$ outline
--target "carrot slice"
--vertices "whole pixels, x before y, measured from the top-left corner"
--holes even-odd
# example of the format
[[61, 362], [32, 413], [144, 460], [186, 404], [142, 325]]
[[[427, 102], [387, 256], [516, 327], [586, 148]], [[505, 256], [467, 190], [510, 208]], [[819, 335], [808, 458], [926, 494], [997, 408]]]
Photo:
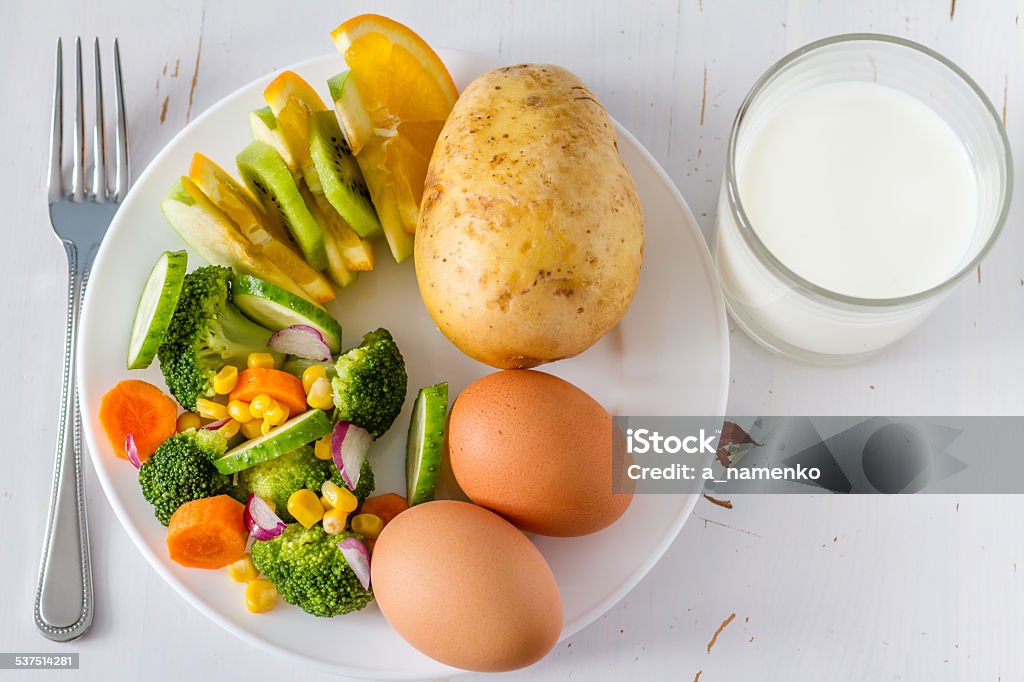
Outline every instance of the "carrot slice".
[[389, 493], [365, 499], [359, 512], [373, 514], [379, 517], [385, 526], [396, 516], [409, 508], [406, 499], [399, 495], [393, 493]]
[[128, 433], [132, 434], [141, 461], [146, 461], [161, 443], [176, 432], [177, 404], [154, 385], [140, 380], [126, 380], [120, 382], [108, 391], [100, 401], [99, 420], [116, 456], [126, 460], [125, 443]]
[[243, 523], [244, 505], [226, 494], [187, 502], [176, 510], [168, 523], [167, 545], [171, 559], [185, 567], [214, 569], [221, 568], [244, 557], [248, 534]]
[[287, 407], [291, 416], [295, 416], [307, 409], [306, 396], [300, 379], [284, 371], [266, 368], [249, 368], [239, 373], [235, 389], [231, 391], [229, 398], [232, 401], [237, 400], [247, 403], [251, 402], [258, 395], [265, 394]]

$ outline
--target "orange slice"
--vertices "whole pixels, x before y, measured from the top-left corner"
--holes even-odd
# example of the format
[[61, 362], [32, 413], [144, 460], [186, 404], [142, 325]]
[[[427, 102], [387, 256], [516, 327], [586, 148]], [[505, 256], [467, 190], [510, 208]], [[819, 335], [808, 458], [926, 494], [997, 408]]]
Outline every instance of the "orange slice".
[[326, 110], [326, 105], [310, 84], [293, 71], [285, 71], [280, 74], [265, 88], [264, 97], [274, 114], [278, 116], [291, 97], [296, 97], [312, 111], [321, 111]]
[[336, 105], [343, 105], [339, 118], [365, 177], [394, 256], [399, 261], [411, 254], [411, 237], [405, 236], [415, 232], [427, 166], [442, 127], [458, 96], [458, 91], [445, 65], [427, 43], [408, 27], [381, 16], [368, 14], [356, 17], [342, 24], [330, 34], [335, 44], [343, 55], [350, 70], [344, 101], [336, 100]]

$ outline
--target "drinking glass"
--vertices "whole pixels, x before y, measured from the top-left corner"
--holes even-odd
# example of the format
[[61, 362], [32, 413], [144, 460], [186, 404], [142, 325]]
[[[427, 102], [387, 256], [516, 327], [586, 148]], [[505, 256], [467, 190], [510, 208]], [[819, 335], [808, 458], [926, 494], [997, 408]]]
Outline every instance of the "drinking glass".
[[[909, 333], [931, 313], [961, 280], [974, 271], [999, 237], [1011, 201], [1012, 161], [1008, 141], [998, 113], [976, 83], [956, 65], [928, 48], [901, 38], [875, 34], [848, 34], [823, 39], [796, 50], [771, 67], [754, 85], [739, 108], [728, 142], [724, 179], [719, 199], [713, 252], [727, 306], [736, 324], [761, 345], [782, 355], [817, 364], [843, 364], [866, 358]], [[854, 81], [877, 83], [907, 93], [933, 109], [959, 137], [968, 154], [977, 181], [978, 207], [972, 242], [953, 274], [925, 291], [893, 298], [861, 298], [830, 291], [797, 275], [765, 246], [745, 211], [737, 182], [737, 162], [756, 130], [792, 98], [819, 85]]]

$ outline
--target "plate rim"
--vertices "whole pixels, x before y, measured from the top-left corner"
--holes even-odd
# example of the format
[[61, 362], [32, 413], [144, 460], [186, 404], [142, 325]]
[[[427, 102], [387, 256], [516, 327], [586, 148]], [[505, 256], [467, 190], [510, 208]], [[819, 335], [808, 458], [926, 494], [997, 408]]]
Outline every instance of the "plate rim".
[[[173, 590], [193, 608], [224, 630], [251, 646], [300, 665], [331, 673], [366, 679], [420, 679], [402, 674], [389, 674], [372, 668], [342, 666], [285, 648], [242, 629], [210, 607], [164, 566], [132, 523], [118, 497], [113, 482], [96, 460], [103, 449], [93, 445], [100, 442], [90, 419], [80, 419], [92, 469], [119, 524], [148, 563]], [[691, 230], [699, 243], [698, 253], [711, 284], [712, 306], [718, 319], [716, 329], [719, 340], [720, 370], [717, 389], [720, 395], [719, 414], [725, 414], [728, 399], [731, 356], [725, 303], [707, 241], [692, 211], [670, 176], [644, 145], [609, 113], [617, 135], [628, 140], [638, 152], [641, 159], [670, 190], [672, 201], [685, 219], [686, 225], [674, 228]], [[566, 625], [558, 641], [574, 635], [592, 623], [633, 590], [662, 558], [692, 514], [700, 494], [692, 493], [673, 524], [652, 553], [631, 572], [625, 581], [577, 618]], [[221, 110], [243, 92], [286, 70], [302, 71], [310, 65], [337, 57], [337, 53], [324, 53], [265, 73], [241, 85], [223, 96], [177, 132], [152, 158], [139, 176], [133, 179], [128, 194], [116, 213], [111, 225], [118, 223], [122, 209], [136, 202], [134, 189], [161, 166], [179, 139]], [[78, 333], [75, 346], [76, 360], [75, 381], [76, 391], [83, 383], [86, 363], [80, 360], [86, 336]], [[494, 62], [494, 58], [476, 52], [454, 48], [438, 47], [437, 52]], [[87, 287], [83, 301], [79, 329], [84, 329], [93, 306], [94, 289]], [[111, 240], [103, 239], [92, 266], [104, 265]], [[434, 661], [440, 674], [463, 675], [469, 672]]]

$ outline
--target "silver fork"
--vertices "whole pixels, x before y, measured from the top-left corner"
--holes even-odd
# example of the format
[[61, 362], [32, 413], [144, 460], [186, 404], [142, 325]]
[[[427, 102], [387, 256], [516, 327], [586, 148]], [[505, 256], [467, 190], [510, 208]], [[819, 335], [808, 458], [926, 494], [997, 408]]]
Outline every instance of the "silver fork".
[[50, 141], [48, 200], [52, 228], [65, 249], [68, 263], [67, 325], [64, 350], [63, 383], [53, 484], [34, 609], [35, 625], [44, 636], [55, 641], [70, 641], [83, 635], [91, 626], [94, 604], [82, 470], [83, 449], [77, 391], [74, 384], [75, 350], [79, 312], [94, 258], [101, 241], [130, 184], [130, 177], [119, 43], [114, 40], [115, 112], [115, 151], [113, 188], [108, 178], [100, 48], [98, 38], [94, 44], [95, 74], [95, 113], [91, 181], [87, 187], [87, 171], [81, 38], [75, 40], [76, 87], [70, 184], [64, 180], [63, 166], [63, 92], [62, 41], [57, 41], [52, 127]]

